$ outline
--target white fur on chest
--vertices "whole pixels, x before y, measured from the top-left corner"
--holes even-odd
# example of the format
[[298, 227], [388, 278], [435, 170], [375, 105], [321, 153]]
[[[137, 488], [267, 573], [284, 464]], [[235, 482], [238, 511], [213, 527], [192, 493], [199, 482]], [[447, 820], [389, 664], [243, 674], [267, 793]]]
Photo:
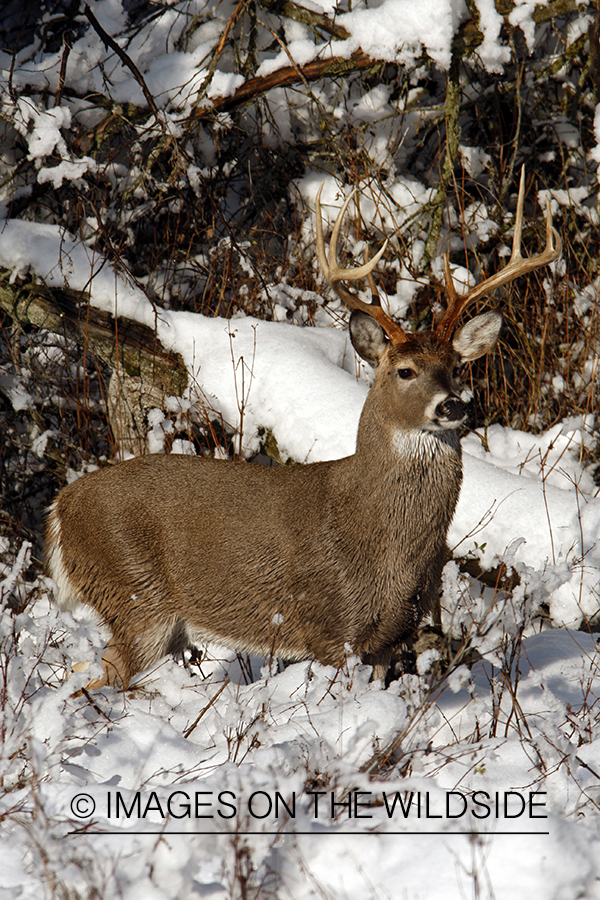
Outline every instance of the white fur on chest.
[[450, 455], [456, 455], [460, 448], [459, 439], [455, 432], [435, 432], [431, 431], [396, 429], [392, 436], [392, 447], [397, 456], [403, 459], [417, 459], [429, 462]]

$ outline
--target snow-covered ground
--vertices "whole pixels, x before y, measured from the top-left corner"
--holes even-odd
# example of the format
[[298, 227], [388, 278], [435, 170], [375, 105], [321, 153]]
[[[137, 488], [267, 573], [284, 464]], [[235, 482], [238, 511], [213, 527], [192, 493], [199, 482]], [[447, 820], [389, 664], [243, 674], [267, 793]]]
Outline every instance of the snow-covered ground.
[[[102, 897], [242, 897], [240, 885], [284, 897], [600, 897], [599, 835], [600, 767], [598, 735], [599, 658], [593, 636], [573, 630], [598, 611], [600, 500], [578, 457], [587, 439], [585, 422], [573, 420], [536, 437], [496, 426], [464, 439], [465, 481], [449, 540], [456, 553], [476, 555], [484, 568], [507, 562], [521, 577], [511, 596], [474, 586], [451, 561], [444, 571], [444, 625], [456, 637], [468, 635], [483, 658], [470, 669], [462, 664], [440, 685], [423, 676], [406, 676], [385, 690], [355, 658], [342, 674], [316, 663], [300, 663], [276, 673], [254, 659], [252, 677], [213, 646], [214, 661], [188, 671], [169, 659], [139, 679], [139, 690], [124, 696], [114, 691], [101, 691], [92, 703], [71, 693], [89, 679], [89, 671], [62, 681], [73, 662], [101, 652], [100, 634], [85, 611], [75, 619], [50, 607], [48, 582], [26, 583], [27, 546], [0, 586], [39, 591], [39, 600], [15, 621], [4, 611], [2, 641], [8, 668], [4, 695], [3, 792], [0, 809], [7, 817], [0, 839], [1, 897], [40, 897], [41, 884], [62, 884], [85, 895], [86, 885], [102, 885]], [[368, 387], [368, 374], [358, 366], [344, 330], [238, 318], [228, 321], [165, 311], [159, 321], [160, 338], [182, 354], [193, 376], [188, 402], [194, 402], [196, 390], [235, 428], [244, 405], [244, 448], [258, 447], [258, 427], [272, 429], [282, 454], [309, 462], [353, 453], [357, 421]], [[58, 281], [68, 259], [70, 285], [88, 281], [91, 267], [84, 250], [47, 227], [7, 221], [0, 242], [0, 265], [31, 266], [48, 281]], [[126, 312], [143, 320], [152, 313], [144, 297], [117, 279], [117, 297]], [[102, 284], [106, 266], [92, 285], [92, 302], [115, 304], [115, 273]], [[244, 395], [240, 395], [240, 367], [245, 366]], [[540, 609], [549, 623], [540, 633]]]
[[[470, 643], [472, 654], [439, 683], [421, 658], [419, 675], [405, 676], [385, 689], [356, 658], [341, 673], [312, 661], [272, 670], [260, 660], [240, 661], [213, 645], [198, 668], [166, 659], [125, 695], [109, 690], [73, 697], [94, 671], [70, 673], [75, 662], [101, 657], [103, 635], [86, 610], [62, 614], [51, 605], [49, 580], [31, 575], [27, 543], [0, 575], [0, 900], [38, 900], [42, 897], [171, 900], [277, 897], [343, 900], [600, 899], [600, 660], [594, 635], [577, 630], [585, 620], [599, 620], [600, 498], [581, 461], [593, 422], [574, 418], [537, 437], [497, 426], [464, 439], [464, 484], [448, 541], [457, 557], [473, 556], [488, 571], [503, 562], [519, 576], [511, 594], [480, 587], [450, 562], [444, 570], [443, 622], [447, 632]], [[0, 201], [0, 267], [17, 274], [32, 270], [46, 283], [90, 290], [93, 305], [156, 326], [162, 343], [182, 354], [190, 373], [190, 392], [181, 402], [211, 408], [236, 432], [244, 422], [239, 444], [248, 455], [260, 447], [259, 429], [271, 432], [283, 457], [310, 462], [351, 454], [371, 373], [356, 359], [345, 329], [319, 305], [313, 329], [286, 320], [287, 285], [269, 284], [275, 321], [210, 319], [162, 309], [158, 318], [143, 294], [111, 269], [92, 246], [95, 221], [81, 222], [83, 240], [52, 224], [6, 218], [9, 192]], [[209, 72], [210, 54], [236, 14], [237, 4], [197, 2], [166, 6], [126, 43], [161, 111], [161, 120], [143, 127], [176, 136]], [[44, 98], [58, 91], [64, 52], [39, 55], [28, 50], [15, 57], [0, 51], [3, 110], [23, 139], [40, 184], [60, 185], [96, 173], [98, 161], [84, 154], [73, 158], [63, 136], [75, 120], [90, 123], [98, 113], [64, 91], [60, 105], [48, 108]], [[351, 37], [335, 44], [335, 53], [347, 57], [356, 50], [413, 65], [423, 51], [442, 68], [449, 64], [452, 39], [468, 11], [462, 0], [383, 0], [336, 17]], [[91, 28], [72, 44], [65, 84], [80, 96], [109, 88], [113, 102], [144, 103], [139, 83]], [[332, 52], [308, 27], [286, 19], [287, 48], [272, 51], [272, 31], [262, 36], [260, 74]], [[431, 190], [412, 178], [395, 174], [386, 191], [398, 208], [388, 215], [383, 199], [376, 205], [382, 229], [390, 233], [428, 199]], [[497, 73], [510, 57], [500, 36], [501, 17], [489, 0], [475, 0], [485, 41], [478, 49], [482, 65]], [[391, 92], [379, 85], [351, 110], [355, 122], [386, 116]], [[121, 0], [91, 1], [95, 15], [110, 34], [120, 35], [128, 20]], [[206, 100], [231, 94], [245, 80], [224, 64], [211, 70]], [[534, 48], [534, 2], [519, 0], [509, 17]], [[401, 315], [416, 288], [399, 262], [397, 293], [389, 298], [391, 312]], [[378, 121], [364, 143], [376, 162], [395, 140]], [[475, 206], [466, 229], [472, 244], [498, 226]], [[185, 5], [199, 20], [184, 51], [178, 44], [177, 17]], [[17, 409], [30, 402], [19, 380], [3, 373], [2, 389]], [[310, 208], [323, 175], [309, 172], [294, 186]], [[328, 175], [323, 196], [332, 217], [341, 201], [337, 183]], [[5, 604], [10, 593], [33, 601], [16, 618]], [[165, 413], [155, 411], [151, 446], [161, 448]], [[102, 173], [125, 187], [126, 176], [116, 164]], [[462, 149], [472, 168], [483, 165], [478, 148]], [[304, 5], [331, 14], [335, 4], [319, 0]], [[597, 227], [597, 208], [585, 205], [590, 224]], [[570, 33], [589, 26], [584, 10]], [[285, 138], [287, 109], [282, 105], [279, 133]], [[189, 183], [197, 186], [199, 169], [189, 166]], [[554, 205], [568, 202], [553, 192]]]

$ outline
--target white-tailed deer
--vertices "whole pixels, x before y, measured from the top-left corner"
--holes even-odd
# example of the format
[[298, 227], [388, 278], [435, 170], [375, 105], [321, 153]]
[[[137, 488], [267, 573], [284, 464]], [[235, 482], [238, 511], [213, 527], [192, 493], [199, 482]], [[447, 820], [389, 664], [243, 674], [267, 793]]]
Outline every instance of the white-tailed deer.
[[129, 685], [131, 676], [194, 641], [216, 641], [240, 651], [292, 660], [312, 658], [335, 666], [343, 661], [348, 646], [381, 675], [404, 643], [412, 641], [421, 618], [437, 607], [448, 529], [459, 495], [463, 471], [458, 431], [468, 412], [458, 393], [457, 366], [486, 354], [497, 341], [502, 317], [496, 312], [481, 313], [456, 331], [457, 320], [467, 305], [520, 275], [554, 261], [562, 249], [547, 209], [547, 242], [542, 254], [524, 259], [520, 252], [524, 186], [522, 174], [510, 264], [463, 296], [456, 293], [446, 259], [447, 309], [431, 331], [410, 334], [383, 312], [375, 292], [373, 304], [363, 302], [342, 283], [370, 277], [383, 249], [368, 263], [351, 271], [339, 267], [336, 253], [342, 220], [351, 198], [347, 198], [334, 225], [328, 259], [323, 240], [319, 192], [316, 205], [318, 257], [327, 281], [353, 311], [350, 320], [351, 339], [358, 354], [375, 368], [375, 378], [360, 419], [355, 455], [334, 461], [278, 468], [178, 455], [145, 455], [89, 474], [62, 490], [50, 508], [46, 534], [48, 567], [57, 587], [57, 603], [67, 609], [81, 601], [93, 607], [112, 631], [102, 683]]

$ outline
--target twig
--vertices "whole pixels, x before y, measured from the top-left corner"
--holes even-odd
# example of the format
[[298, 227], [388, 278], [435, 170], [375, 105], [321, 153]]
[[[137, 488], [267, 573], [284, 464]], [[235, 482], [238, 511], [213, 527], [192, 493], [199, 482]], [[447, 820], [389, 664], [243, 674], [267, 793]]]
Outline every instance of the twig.
[[72, 39], [70, 33], [66, 32], [63, 37], [63, 52], [61, 58], [61, 62], [59, 74], [57, 90], [55, 95], [54, 104], [55, 108], [61, 105], [60, 104], [65, 82], [67, 64], [69, 55], [72, 48]]
[[350, 33], [342, 26], [334, 22], [325, 14], [309, 10], [288, 0], [259, 0], [259, 5], [264, 9], [275, 15], [279, 15], [315, 29], [317, 28], [329, 34], [335, 39], [346, 40], [350, 37]]
[[201, 711], [193, 723], [184, 733], [184, 738], [188, 738], [195, 729], [206, 712], [211, 708], [230, 682], [228, 677], [209, 702]]
[[422, 274], [428, 267], [432, 258], [437, 255], [437, 247], [441, 230], [444, 208], [446, 203], [447, 191], [454, 174], [454, 167], [458, 154], [460, 131], [459, 119], [461, 92], [457, 62], [454, 59], [448, 75], [445, 108], [445, 125], [446, 129], [445, 152], [441, 175], [435, 198], [432, 202], [433, 211], [431, 227], [423, 255], [417, 268], [417, 274]]
[[205, 92], [215, 73], [217, 65], [222, 53], [227, 39], [231, 29], [236, 22], [244, 7], [245, 0], [239, 0], [238, 4], [231, 15], [216, 47], [213, 53], [207, 74], [197, 92], [197, 103], [204, 98]]
[[129, 69], [140, 86], [147, 101], [149, 107], [157, 122], [161, 121], [160, 114], [153, 97], [141, 73], [135, 64], [128, 55], [102, 27], [91, 10], [89, 6], [85, 3], [84, 11], [92, 26], [107, 47], [113, 50], [119, 57], [125, 66]]

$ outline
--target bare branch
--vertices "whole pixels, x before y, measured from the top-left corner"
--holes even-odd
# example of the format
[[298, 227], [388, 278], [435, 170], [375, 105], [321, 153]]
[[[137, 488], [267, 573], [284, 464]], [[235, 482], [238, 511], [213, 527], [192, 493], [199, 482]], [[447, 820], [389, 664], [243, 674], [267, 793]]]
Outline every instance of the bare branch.
[[84, 11], [92, 26], [107, 47], [113, 50], [119, 57], [125, 66], [129, 69], [140, 86], [143, 92], [149, 107], [156, 120], [160, 122], [160, 114], [153, 97], [141, 73], [135, 64], [128, 55], [102, 27], [88, 5], [89, 4], [85, 4]]

